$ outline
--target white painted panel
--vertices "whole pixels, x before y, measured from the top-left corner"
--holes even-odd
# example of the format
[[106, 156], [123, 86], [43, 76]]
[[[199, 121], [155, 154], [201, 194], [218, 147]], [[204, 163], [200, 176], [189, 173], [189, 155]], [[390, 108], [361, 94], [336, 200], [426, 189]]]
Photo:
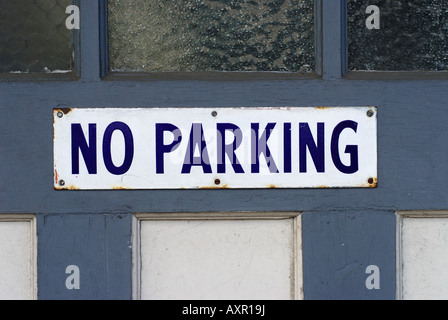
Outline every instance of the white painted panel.
[[301, 281], [301, 277], [296, 276], [296, 258], [299, 253], [295, 243], [298, 237], [293, 235], [295, 219], [284, 219], [280, 220], [195, 220], [141, 221], [140, 299], [144, 300], [155, 299], [276, 299], [294, 299], [294, 292]]
[[420, 217], [416, 218], [410, 217], [406, 217], [402, 218], [401, 231], [401, 298], [414, 300], [431, 299], [448, 299], [448, 217]]
[[34, 275], [35, 269], [33, 229], [33, 223], [30, 221], [2, 221], [0, 216], [0, 300], [27, 300], [35, 298], [35, 279]]

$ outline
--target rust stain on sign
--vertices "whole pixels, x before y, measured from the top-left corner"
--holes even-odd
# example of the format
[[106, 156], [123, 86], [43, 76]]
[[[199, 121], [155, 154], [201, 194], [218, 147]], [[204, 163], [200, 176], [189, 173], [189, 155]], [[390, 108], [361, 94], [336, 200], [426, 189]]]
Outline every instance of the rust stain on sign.
[[370, 188], [376, 188], [378, 184], [378, 180], [375, 176], [375, 178], [370, 178], [368, 179], [368, 183], [367, 187]]
[[66, 115], [72, 111], [72, 109], [70, 108], [59, 108], [61, 109], [56, 109], [56, 111], [61, 112], [65, 115]]
[[120, 186], [115, 186], [111, 188], [114, 190], [133, 190], [130, 188], [128, 188]]
[[55, 167], [55, 171], [54, 169], [55, 173], [55, 176], [54, 174], [55, 180], [55, 184], [57, 184], [59, 180], [59, 177], [57, 169]]
[[81, 189], [73, 185], [70, 185], [66, 186], [54, 186], [55, 190], [81, 190]]
[[224, 185], [220, 186], [209, 186], [201, 187], [200, 189], [206, 190], [211, 189], [229, 189], [228, 185]]

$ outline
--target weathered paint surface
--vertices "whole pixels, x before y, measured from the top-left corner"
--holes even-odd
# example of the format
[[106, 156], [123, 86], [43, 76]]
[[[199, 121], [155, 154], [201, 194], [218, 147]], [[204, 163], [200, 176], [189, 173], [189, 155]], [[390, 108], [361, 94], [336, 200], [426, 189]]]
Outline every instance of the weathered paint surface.
[[400, 212], [397, 221], [397, 225], [399, 258], [397, 266], [399, 272], [399, 276], [397, 284], [397, 296], [402, 299], [411, 300], [446, 300], [448, 296], [448, 288], [447, 290], [448, 277], [446, 272], [448, 265], [448, 211], [414, 211], [410, 212]]
[[33, 216], [14, 215], [4, 216], [0, 215], [0, 240], [1, 244], [0, 249], [0, 300], [31, 300], [36, 298], [37, 289], [36, 282], [36, 256], [35, 245], [36, 239], [35, 220]]
[[[302, 215], [303, 231], [304, 295], [306, 299], [316, 300], [323, 299], [351, 300], [364, 299], [372, 300], [379, 299], [395, 299], [395, 212], [365, 210], [360, 211], [352, 210], [321, 212], [323, 211], [307, 212]], [[379, 289], [368, 289], [365, 284], [367, 277], [366, 268], [371, 265], [379, 267]]]
[[283, 219], [259, 220], [200, 220], [142, 221], [140, 226], [141, 244], [140, 248], [141, 258], [140, 272], [142, 281], [140, 296], [141, 299], [225, 300], [249, 300], [292, 299], [301, 286], [301, 279], [295, 279], [295, 259], [297, 247], [294, 241], [293, 227], [294, 219]]
[[[95, 214], [72, 215], [68, 214], [37, 214], [38, 238], [38, 299], [43, 300], [61, 299], [66, 300], [82, 300], [86, 299], [101, 300], [126, 300], [132, 298], [131, 277], [131, 255], [132, 251], [131, 236], [131, 215]], [[67, 278], [71, 275], [66, 273], [66, 268], [73, 265], [79, 267], [79, 289], [68, 289], [66, 285]]]

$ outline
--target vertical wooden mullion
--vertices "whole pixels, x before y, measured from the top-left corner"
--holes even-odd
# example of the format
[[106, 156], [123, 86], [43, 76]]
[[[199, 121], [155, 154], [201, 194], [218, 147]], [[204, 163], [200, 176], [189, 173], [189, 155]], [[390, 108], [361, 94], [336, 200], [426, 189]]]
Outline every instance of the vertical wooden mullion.
[[322, 55], [323, 80], [339, 80], [342, 78], [343, 68], [343, 23], [345, 23], [343, 17], [343, 9], [345, 5], [345, 0], [322, 0]]
[[100, 77], [103, 78], [107, 75], [109, 68], [109, 64], [108, 41], [108, 1], [106, 0], [99, 0], [99, 29], [100, 61]]
[[80, 0], [81, 22], [81, 28], [80, 32], [81, 38], [81, 81], [100, 81], [100, 54], [99, 21], [99, 13], [100, 1], [84, 0]]

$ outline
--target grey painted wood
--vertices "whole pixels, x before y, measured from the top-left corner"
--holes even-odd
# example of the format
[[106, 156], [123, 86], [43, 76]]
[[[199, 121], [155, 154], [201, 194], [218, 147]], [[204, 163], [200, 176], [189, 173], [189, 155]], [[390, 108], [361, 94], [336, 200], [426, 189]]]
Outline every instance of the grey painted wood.
[[340, 79], [342, 75], [342, 63], [343, 59], [342, 42], [343, 35], [342, 31], [343, 15], [343, 5], [345, 1], [322, 0], [322, 44], [323, 76], [323, 80], [331, 80]]
[[80, 5], [81, 13], [81, 81], [94, 81], [100, 79], [100, 49], [99, 42], [100, 38], [99, 17], [99, 1], [81, 1]]
[[[74, 215], [70, 214], [58, 214], [46, 215], [41, 214], [37, 215], [38, 237], [38, 299], [43, 300], [61, 299], [66, 300], [127, 300], [132, 298], [131, 277], [132, 260], [131, 255], [132, 249], [130, 241], [131, 234], [131, 215], [93, 214]], [[71, 273], [66, 274], [66, 268], [73, 265], [79, 267], [79, 289], [67, 289], [66, 280]]]
[[[395, 213], [376, 211], [366, 209], [340, 212], [327, 211], [308, 213], [302, 215], [303, 230], [304, 290], [305, 299], [314, 300], [324, 299], [351, 300], [367, 299], [372, 300], [378, 299], [382, 300], [395, 298], [395, 231], [394, 227]], [[367, 267], [372, 265], [377, 266], [379, 271], [379, 289], [367, 289], [365, 282], [371, 272], [366, 273]]]

